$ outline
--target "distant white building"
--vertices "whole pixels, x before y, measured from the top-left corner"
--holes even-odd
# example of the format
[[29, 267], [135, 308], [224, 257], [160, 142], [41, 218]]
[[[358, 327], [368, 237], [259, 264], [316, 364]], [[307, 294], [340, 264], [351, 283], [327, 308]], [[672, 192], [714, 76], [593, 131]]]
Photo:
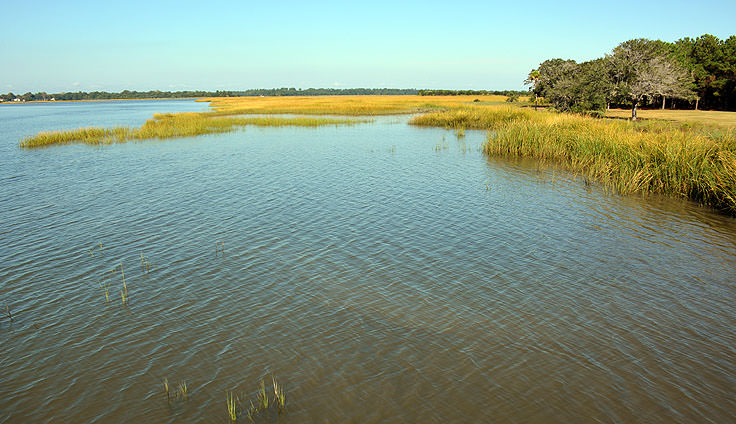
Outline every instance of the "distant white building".
[[20, 102], [22, 100], [20, 98], [16, 98], [12, 101], [16, 102]]

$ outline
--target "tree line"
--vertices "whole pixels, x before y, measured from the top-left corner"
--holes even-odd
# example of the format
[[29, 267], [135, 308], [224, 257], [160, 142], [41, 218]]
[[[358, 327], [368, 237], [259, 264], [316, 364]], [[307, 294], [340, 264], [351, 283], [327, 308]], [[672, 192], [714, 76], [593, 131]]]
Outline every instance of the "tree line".
[[487, 90], [455, 90], [437, 89], [435, 90], [419, 90], [417, 94], [421, 96], [448, 96], [471, 95], [495, 95], [512, 96], [527, 95], [528, 91], [512, 90], [495, 90], [491, 91]]
[[13, 101], [17, 99], [22, 101], [75, 100], [108, 100], [113, 99], [190, 98], [215, 97], [275, 96], [313, 96], [336, 95], [393, 95], [418, 94], [418, 89], [364, 88], [336, 89], [332, 88], [310, 88], [306, 89], [288, 88], [274, 88], [272, 89], [254, 89], [235, 91], [161, 91], [157, 90], [145, 91], [136, 91], [126, 90], [119, 92], [109, 92], [101, 91], [85, 92], [81, 91], [75, 92], [48, 93], [44, 92], [17, 94], [12, 93], [0, 94], [0, 98], [4, 101]]
[[530, 72], [524, 83], [530, 86], [532, 97], [542, 97], [560, 111], [603, 113], [611, 105], [631, 107], [632, 119], [636, 119], [637, 106], [657, 104], [664, 109], [668, 101], [671, 108], [696, 108], [723, 110], [736, 110], [736, 35], [723, 41], [712, 35], [706, 34], [694, 39], [684, 38], [672, 43], [659, 40], [637, 39], [626, 41], [620, 44], [604, 57], [580, 63], [573, 60], [553, 59], [546, 60]]

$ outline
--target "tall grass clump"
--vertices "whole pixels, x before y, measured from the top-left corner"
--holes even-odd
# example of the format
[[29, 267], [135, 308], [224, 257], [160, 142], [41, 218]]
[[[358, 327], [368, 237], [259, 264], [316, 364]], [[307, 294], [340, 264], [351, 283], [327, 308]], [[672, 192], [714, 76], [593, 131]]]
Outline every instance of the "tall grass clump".
[[247, 417], [249, 421], [254, 422], [257, 417], [266, 418], [273, 417], [273, 413], [280, 414], [285, 411], [286, 407], [284, 387], [272, 376], [272, 381], [273, 397], [269, 396], [265, 381], [261, 380], [259, 389], [257, 390], [255, 403], [250, 399], [247, 404], [241, 401], [240, 397], [230, 391], [226, 393], [226, 401], [228, 416], [231, 421], [235, 422], [241, 417]]
[[457, 130], [464, 129], [492, 129], [503, 123], [524, 122], [539, 118], [534, 111], [522, 109], [517, 107], [461, 107], [458, 108], [430, 113], [418, 116], [411, 119], [410, 124], [418, 126], [445, 127], [444, 128]]
[[716, 129], [705, 126], [696, 128], [663, 122], [642, 124], [623, 121], [604, 120], [576, 115], [506, 108], [487, 107], [475, 110], [461, 109], [429, 114], [412, 119], [412, 124], [437, 126], [451, 128], [474, 128], [490, 130], [482, 151], [489, 155], [516, 157], [531, 157], [563, 164], [569, 169], [620, 193], [657, 193], [694, 200], [719, 209], [729, 214], [736, 215], [736, 134], [733, 129]]

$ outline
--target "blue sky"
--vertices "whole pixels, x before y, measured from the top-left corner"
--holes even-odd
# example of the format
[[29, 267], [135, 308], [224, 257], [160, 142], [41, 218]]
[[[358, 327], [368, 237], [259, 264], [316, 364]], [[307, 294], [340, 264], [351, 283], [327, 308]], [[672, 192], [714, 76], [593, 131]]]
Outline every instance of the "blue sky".
[[709, 33], [724, 39], [736, 33], [736, 1], [565, 1], [389, 1], [353, 2], [264, 1], [127, 1], [110, 3], [98, 1], [6, 1], [1, 5], [3, 26], [0, 42], [0, 92], [104, 90], [207, 90], [285, 87], [373, 87], [475, 89], [520, 89], [525, 75], [544, 59], [558, 57], [585, 60], [602, 56], [622, 41], [642, 37], [669, 41]]

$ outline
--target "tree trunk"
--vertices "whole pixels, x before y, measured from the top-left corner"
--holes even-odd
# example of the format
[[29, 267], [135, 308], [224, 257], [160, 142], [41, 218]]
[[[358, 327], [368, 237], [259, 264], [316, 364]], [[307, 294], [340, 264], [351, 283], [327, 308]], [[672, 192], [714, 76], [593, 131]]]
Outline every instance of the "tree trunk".
[[632, 111], [631, 121], [636, 121], [637, 119], [637, 103], [639, 102], [634, 102], [633, 104]]
[[698, 110], [698, 106], [699, 98], [696, 98], [696, 101], [695, 110]]
[[662, 104], [661, 109], [664, 110], [665, 108], [666, 96], [663, 95], [662, 98]]

